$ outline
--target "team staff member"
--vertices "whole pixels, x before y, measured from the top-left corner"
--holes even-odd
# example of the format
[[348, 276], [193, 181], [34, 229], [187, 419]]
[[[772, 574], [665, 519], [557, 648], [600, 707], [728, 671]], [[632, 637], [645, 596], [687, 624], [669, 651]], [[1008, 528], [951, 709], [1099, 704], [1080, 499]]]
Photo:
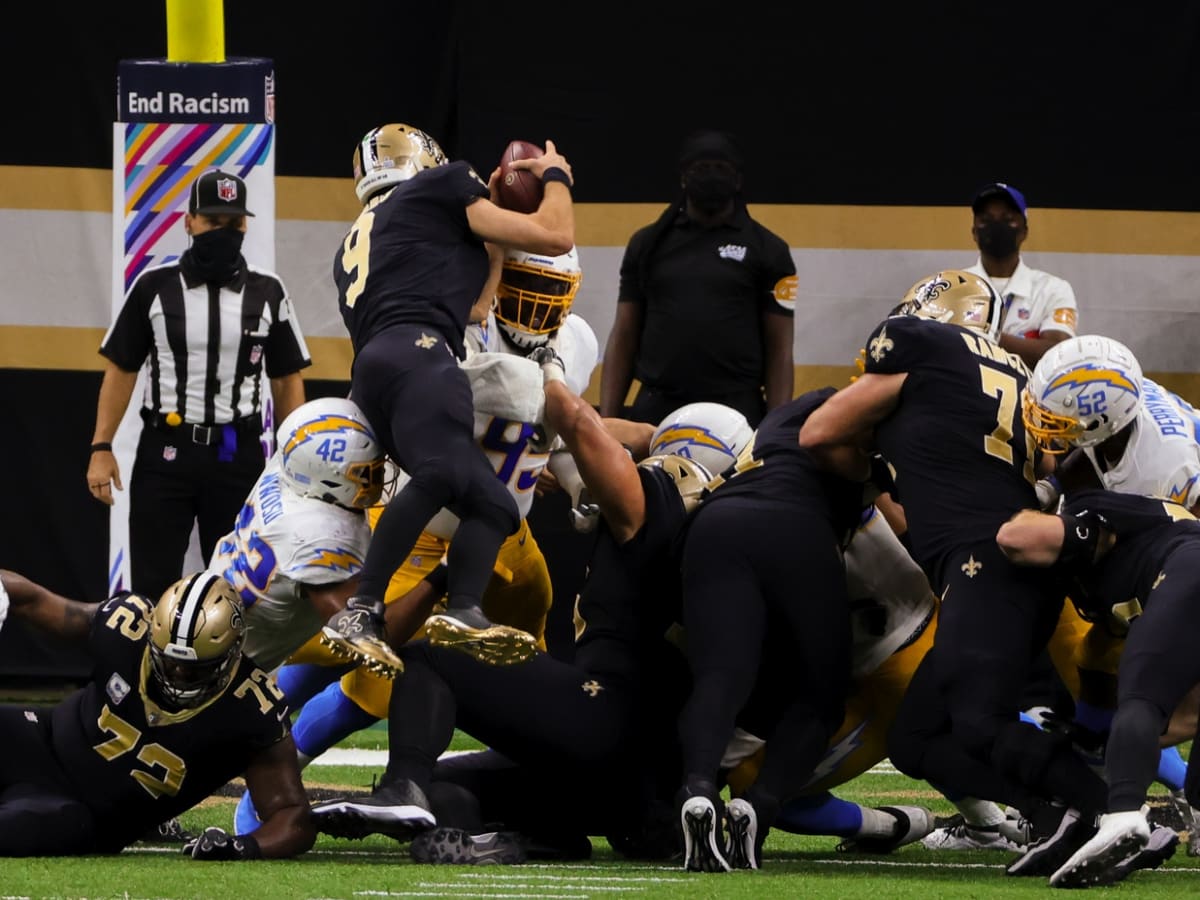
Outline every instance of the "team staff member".
[[[617, 312], [603, 357], [600, 414], [657, 424], [670, 412], [689, 403], [713, 400], [739, 410], [755, 428], [766, 412], [791, 400], [794, 387], [793, 346], [793, 310], [797, 285], [795, 264], [786, 242], [750, 217], [741, 195], [743, 156], [730, 136], [717, 131], [699, 131], [684, 141], [680, 159], [682, 196], [653, 223], [636, 232], [627, 246], [621, 267]], [[642, 386], [630, 410], [624, 411], [625, 398], [635, 375]]]
[[987, 278], [1003, 301], [1003, 308], [999, 344], [1003, 349], [1017, 354], [1031, 369], [1053, 345], [1076, 335], [1077, 305], [1072, 285], [1062, 278], [1026, 265], [1021, 259], [1020, 248], [1028, 235], [1027, 206], [1024, 195], [1010, 184], [994, 183], [981, 188], [972, 202], [973, 220], [971, 234], [980, 251], [978, 262], [965, 271]]
[[270, 381], [276, 421], [280, 421], [305, 400], [300, 370], [312, 363], [288, 294], [279, 276], [251, 266], [240, 253], [249, 215], [245, 182], [233, 174], [214, 169], [193, 181], [184, 226], [193, 243], [176, 262], [145, 270], [131, 286], [120, 313], [104, 338], [99, 352], [108, 360], [100, 391], [87, 482], [93, 497], [112, 506], [112, 490], [124, 488], [111, 443], [128, 405], [142, 364], [149, 360], [147, 385], [140, 412], [144, 421], [131, 480], [129, 533], [131, 582], [135, 589], [155, 598], [180, 576], [194, 521], [198, 523], [201, 553], [207, 566], [217, 540], [228, 532], [264, 466], [261, 377], [264, 367]]

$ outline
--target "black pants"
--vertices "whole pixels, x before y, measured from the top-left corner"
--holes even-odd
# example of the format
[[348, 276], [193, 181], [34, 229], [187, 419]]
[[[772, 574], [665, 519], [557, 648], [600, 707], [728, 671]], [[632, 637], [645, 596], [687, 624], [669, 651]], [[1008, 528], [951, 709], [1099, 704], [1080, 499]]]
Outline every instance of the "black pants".
[[201, 553], [207, 566], [218, 540], [234, 528], [238, 514], [264, 466], [265, 456], [261, 441], [251, 428], [239, 430], [233, 460], [219, 461], [220, 445], [194, 444], [187, 426], [164, 432], [144, 424], [131, 479], [129, 528], [131, 588], [154, 599], [183, 575], [182, 569], [194, 523], [198, 527]]
[[687, 776], [714, 783], [737, 716], [749, 699], [757, 678], [768, 621], [776, 622], [790, 654], [791, 677], [775, 700], [780, 713], [768, 738], [768, 750], [759, 782], [774, 798], [783, 800], [803, 785], [842, 720], [850, 673], [851, 633], [843, 565], [830, 522], [801, 503], [776, 503], [757, 498], [717, 496], [699, 509], [689, 531], [683, 557], [684, 625], [694, 685], [678, 721]]
[[91, 812], [72, 792], [52, 753], [49, 737], [36, 716], [50, 713], [22, 707], [2, 706], [0, 710], [0, 733], [5, 737], [0, 743], [0, 856], [50, 856], [82, 854], [95, 851], [96, 824]]
[[388, 581], [404, 560], [430, 519], [445, 506], [461, 519], [449, 550], [449, 606], [478, 605], [490, 578], [502, 540], [516, 531], [520, 519], [515, 501], [498, 478], [482, 448], [475, 442], [473, 399], [469, 382], [438, 330], [416, 325], [393, 328], [372, 338], [355, 356], [352, 378], [352, 397], [363, 411], [386, 452], [412, 479], [388, 504], [377, 523], [360, 578], [360, 594], [382, 601]]

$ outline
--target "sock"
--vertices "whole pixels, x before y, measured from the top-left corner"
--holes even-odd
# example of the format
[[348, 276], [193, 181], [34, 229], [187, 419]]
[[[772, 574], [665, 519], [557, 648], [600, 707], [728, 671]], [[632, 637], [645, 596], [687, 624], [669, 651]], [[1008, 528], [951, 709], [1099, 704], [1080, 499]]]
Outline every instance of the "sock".
[[1185, 780], [1188, 764], [1182, 757], [1177, 747], [1172, 746], [1162, 750], [1157, 771], [1156, 779], [1170, 790], [1175, 791], [1182, 789]]
[[861, 828], [855, 836], [862, 837], [873, 837], [888, 838], [892, 836], [896, 828], [897, 818], [891, 814], [874, 808], [862, 807], [861, 812], [863, 820]]
[[973, 798], [964, 798], [953, 802], [969, 826], [980, 828], [993, 827], [1006, 820], [1006, 814], [998, 805], [990, 801]]
[[[784, 805], [772, 826], [781, 830], [797, 834], [828, 835], [843, 837], [861, 836], [867, 812], [878, 812], [866, 809], [856, 804], [825, 793], [817, 796], [795, 798]], [[894, 818], [887, 815], [888, 821], [894, 823]], [[892, 834], [889, 826], [886, 835]]]
[[349, 735], [372, 724], [378, 720], [360, 708], [342, 692], [340, 682], [335, 682], [304, 704], [292, 728], [293, 738], [299, 752], [311, 759], [316, 758]]

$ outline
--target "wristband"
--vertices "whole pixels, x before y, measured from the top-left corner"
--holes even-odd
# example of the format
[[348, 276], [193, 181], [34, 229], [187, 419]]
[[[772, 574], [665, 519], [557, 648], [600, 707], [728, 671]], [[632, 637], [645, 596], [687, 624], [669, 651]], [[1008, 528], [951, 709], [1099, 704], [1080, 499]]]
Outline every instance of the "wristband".
[[112, 452], [112, 446], [111, 442], [97, 442], [90, 445], [90, 453], [103, 452]]
[[237, 835], [233, 840], [234, 847], [238, 850], [241, 860], [257, 860], [262, 859], [262, 854], [261, 849], [255, 837], [251, 834], [245, 834], [243, 835]]
[[1068, 565], [1078, 563], [1091, 564], [1095, 559], [1096, 549], [1100, 539], [1103, 520], [1096, 516], [1085, 513], [1079, 516], [1066, 514], [1061, 516], [1064, 524], [1064, 534], [1062, 546], [1059, 553], [1058, 562]]
[[563, 184], [570, 188], [572, 185], [572, 180], [566, 171], [559, 167], [549, 167], [541, 174], [541, 180], [544, 184], [552, 182], [558, 182]]

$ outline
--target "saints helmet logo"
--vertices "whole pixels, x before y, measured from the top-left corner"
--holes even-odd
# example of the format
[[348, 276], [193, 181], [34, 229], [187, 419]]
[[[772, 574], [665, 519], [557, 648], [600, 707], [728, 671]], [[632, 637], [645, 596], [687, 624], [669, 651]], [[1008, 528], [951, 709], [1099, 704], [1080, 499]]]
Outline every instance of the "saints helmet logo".
[[423, 333], [420, 338], [415, 342], [415, 345], [423, 349], [429, 350], [437, 344], [437, 337]]
[[894, 348], [894, 341], [886, 336], [886, 325], [875, 338], [870, 341], [868, 348], [871, 357], [874, 361], [879, 362], [883, 359], [890, 350]]
[[983, 567], [983, 564], [974, 560], [973, 555], [971, 555], [966, 563], [961, 566], [961, 570], [968, 576], [966, 577], [973, 579]]
[[600, 692], [605, 688], [600, 683], [593, 679], [582, 684], [580, 688], [592, 698], [597, 697]]

